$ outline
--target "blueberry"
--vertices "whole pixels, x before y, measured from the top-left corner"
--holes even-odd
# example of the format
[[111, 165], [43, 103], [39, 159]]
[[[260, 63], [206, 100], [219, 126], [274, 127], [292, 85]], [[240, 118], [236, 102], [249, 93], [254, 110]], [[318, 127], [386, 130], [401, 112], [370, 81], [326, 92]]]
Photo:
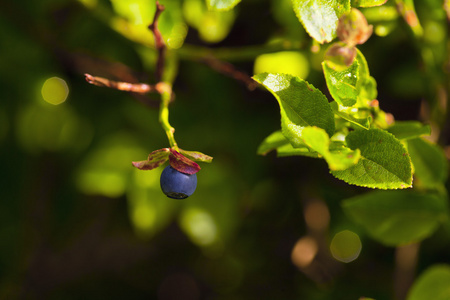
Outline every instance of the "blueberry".
[[196, 188], [197, 184], [197, 177], [195, 173], [191, 175], [180, 172], [169, 165], [165, 168], [161, 174], [160, 183], [162, 191], [166, 195], [170, 198], [179, 199], [184, 199], [188, 197], [193, 194]]

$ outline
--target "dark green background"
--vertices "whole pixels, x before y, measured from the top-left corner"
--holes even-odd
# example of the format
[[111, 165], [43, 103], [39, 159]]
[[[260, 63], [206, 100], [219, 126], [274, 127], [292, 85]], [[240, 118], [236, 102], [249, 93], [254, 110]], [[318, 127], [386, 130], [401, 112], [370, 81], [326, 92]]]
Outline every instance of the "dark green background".
[[[215, 157], [212, 164], [201, 164], [196, 193], [182, 203], [160, 195], [154, 200], [169, 202], [176, 210], [168, 223], [151, 237], [137, 235], [130, 220], [126, 195], [111, 198], [83, 193], [77, 185], [81, 167], [88, 165], [93, 154], [112, 138], [125, 149], [133, 145], [146, 151], [138, 158], [132, 150], [116, 158], [119, 171], [132, 178], [131, 161], [145, 159], [145, 154], [168, 145], [165, 134], [159, 125], [157, 109], [148, 109], [128, 93], [89, 85], [82, 76], [85, 72], [110, 78], [125, 64], [140, 81], [151, 81], [154, 70], [147, 70], [134, 44], [116, 32], [76, 1], [0, 1], [0, 152], [1, 156], [0, 211], [0, 299], [357, 299], [362, 296], [389, 300], [394, 292], [394, 250], [372, 241], [341, 212], [340, 201], [368, 190], [347, 185], [331, 177], [324, 161], [305, 157], [277, 159], [273, 153], [264, 157], [255, 155], [258, 145], [268, 135], [280, 127], [278, 104], [269, 93], [260, 89], [249, 92], [242, 83], [216, 72], [203, 63], [180, 59], [179, 72], [174, 83], [176, 98], [170, 109], [170, 122], [176, 129], [176, 140], [183, 149], [200, 151]], [[378, 84], [380, 107], [400, 120], [418, 120], [422, 99], [428, 95], [429, 78], [424, 75], [419, 51], [404, 23], [399, 19], [393, 32], [385, 38], [373, 36], [361, 49]], [[346, 229], [359, 233], [363, 246], [360, 258], [348, 264], [338, 263], [323, 253], [322, 272], [310, 278], [292, 264], [290, 257], [295, 242], [307, 233], [302, 208], [312, 199], [319, 199], [327, 204], [332, 219], [324, 237], [328, 243], [336, 232]], [[185, 43], [213, 48], [261, 45], [274, 35], [310, 44], [301, 27], [291, 30], [274, 19], [270, 0], [243, 0], [239, 6], [237, 19], [228, 37], [218, 44], [209, 45], [200, 40], [192, 28]], [[178, 214], [192, 204], [207, 208], [218, 222], [222, 235], [219, 250], [203, 248], [194, 244], [179, 227]], [[421, 245], [418, 271], [435, 262], [449, 262], [449, 230], [441, 229]], [[66, 79], [70, 90], [68, 101], [54, 108], [42, 100], [40, 90], [45, 80], [53, 75]], [[59, 133], [66, 120], [67, 111], [75, 119], [69, 141], [61, 142]], [[307, 80], [326, 93], [326, 86], [320, 71], [312, 70]], [[252, 60], [235, 62], [237, 68], [252, 76]], [[28, 110], [34, 112], [33, 122], [24, 124], [24, 116]], [[98, 1], [111, 13], [109, 1]], [[158, 104], [158, 95], [151, 95], [153, 103]], [[448, 144], [448, 136], [443, 135], [442, 144]], [[39, 137], [33, 136], [37, 131], [46, 133]], [[444, 76], [439, 68], [436, 77]]]

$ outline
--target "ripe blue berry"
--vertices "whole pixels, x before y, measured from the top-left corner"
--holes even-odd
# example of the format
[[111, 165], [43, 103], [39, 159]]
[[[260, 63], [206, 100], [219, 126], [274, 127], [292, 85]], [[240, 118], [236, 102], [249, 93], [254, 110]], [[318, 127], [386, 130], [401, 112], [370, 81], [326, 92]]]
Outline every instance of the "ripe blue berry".
[[161, 174], [160, 182], [161, 188], [164, 194], [171, 198], [178, 199], [184, 199], [188, 197], [193, 194], [196, 188], [197, 184], [197, 177], [195, 173], [191, 175], [180, 172], [169, 165], [165, 168]]

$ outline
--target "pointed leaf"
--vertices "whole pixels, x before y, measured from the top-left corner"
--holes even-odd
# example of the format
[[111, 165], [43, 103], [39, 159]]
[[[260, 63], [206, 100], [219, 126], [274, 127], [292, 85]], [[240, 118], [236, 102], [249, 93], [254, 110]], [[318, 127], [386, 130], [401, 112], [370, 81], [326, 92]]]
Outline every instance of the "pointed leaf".
[[424, 125], [417, 121], [396, 121], [393, 125], [386, 129], [396, 137], [396, 138], [400, 140], [404, 140], [416, 138], [425, 135], [431, 135], [431, 129], [429, 125]]
[[308, 147], [306, 145], [302, 147], [298, 147], [294, 148], [290, 143], [287, 143], [287, 144], [280, 146], [276, 149], [277, 151], [277, 157], [301, 156], [303, 156], [315, 158], [321, 158], [320, 154], [314, 151], [313, 151]]
[[264, 73], [253, 76], [253, 78], [268, 89], [275, 97], [279, 103], [280, 107], [282, 132], [288, 139], [294, 147], [303, 145], [301, 137], [302, 129], [307, 126], [316, 126], [325, 130], [330, 137], [335, 133], [334, 116], [327, 99], [320, 91], [305, 81], [297, 77], [286, 74], [271, 74]]
[[143, 161], [133, 162], [132, 161], [133, 166], [141, 170], [150, 170], [154, 169], [158, 167], [167, 161], [169, 157], [169, 148], [164, 148], [162, 149], [156, 150], [149, 154], [148, 159]]
[[442, 300], [448, 300], [450, 296], [450, 265], [446, 264], [440, 264], [438, 265], [434, 265], [430, 267], [421, 274], [414, 283], [409, 291], [407, 298], [407, 300], [421, 300], [425, 299]]
[[332, 171], [332, 174], [339, 179], [343, 180], [347, 183], [370, 188], [389, 189], [399, 189], [407, 188], [412, 186], [412, 174], [411, 161], [408, 153], [404, 146], [392, 134], [380, 129], [372, 129], [368, 130], [357, 130], [352, 132], [347, 135], [346, 140], [347, 146], [353, 150], [360, 149], [361, 153], [361, 158], [356, 165], [342, 171]]
[[347, 68], [343, 70], [336, 70], [328, 61], [324, 61], [322, 64], [323, 69], [327, 85], [331, 95], [336, 102], [344, 106], [353, 106], [357, 101], [358, 92], [356, 86], [358, 79], [359, 72], [358, 71], [359, 67], [359, 63], [355, 59], [353, 64]]
[[169, 162], [172, 167], [180, 172], [191, 175], [196, 173], [201, 169], [199, 165], [193, 161], [187, 158], [178, 152], [172, 149], [170, 149]]
[[240, 2], [242, 0], [206, 0], [207, 5], [209, 9], [213, 10], [224, 11], [230, 10]]
[[194, 161], [198, 161], [202, 162], [211, 163], [213, 159], [214, 158], [203, 153], [196, 151], [189, 151], [181, 149], [179, 149], [180, 153], [190, 159]]
[[344, 210], [354, 222], [362, 226], [372, 238], [388, 246], [396, 246], [403, 245], [408, 243], [420, 241], [428, 237], [436, 230], [440, 223], [447, 219], [447, 200], [443, 197], [436, 194], [428, 193], [419, 193], [412, 191], [398, 191], [377, 191], [371, 192], [345, 200], [342, 204]]
[[358, 96], [359, 98], [372, 100], [377, 97], [377, 85], [376, 81], [370, 74], [369, 68], [367, 62], [364, 56], [360, 50], [356, 48], [357, 51], [356, 60], [359, 66], [358, 71], [358, 80], [357, 84]]
[[311, 37], [312, 37], [320, 43], [329, 42], [336, 36], [336, 31], [339, 18], [345, 12], [350, 11], [350, 0], [317, 0], [313, 1], [297, 0], [292, 0], [294, 10], [297, 16]]
[[421, 185], [432, 188], [441, 185], [446, 181], [448, 174], [448, 161], [442, 149], [438, 146], [429, 142], [428, 142], [421, 138], [416, 138], [408, 140], [408, 148], [414, 168], [415, 174]]
[[263, 141], [258, 148], [257, 153], [259, 155], [265, 155], [269, 152], [283, 145], [288, 144], [290, 143], [282, 133], [281, 131], [276, 131], [271, 134], [267, 137]]

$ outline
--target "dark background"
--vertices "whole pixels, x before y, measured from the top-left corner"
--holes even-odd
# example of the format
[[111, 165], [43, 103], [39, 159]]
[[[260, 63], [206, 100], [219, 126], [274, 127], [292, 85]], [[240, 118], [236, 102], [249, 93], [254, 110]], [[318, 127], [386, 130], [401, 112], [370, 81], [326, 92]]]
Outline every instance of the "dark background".
[[[213, 164], [201, 164], [197, 190], [193, 196], [180, 202], [167, 198], [159, 191], [159, 169], [144, 174], [132, 167], [131, 161], [143, 160], [151, 151], [168, 146], [165, 134], [158, 122], [158, 95], [146, 96], [155, 108], [150, 109], [129, 93], [89, 85], [84, 79], [84, 72], [114, 79], [152, 82], [154, 70], [143, 53], [155, 53], [151, 48], [144, 49], [112, 29], [102, 16], [115, 14], [109, 1], [102, 0], [91, 10], [76, 1], [0, 1], [0, 153], [1, 157], [0, 210], [0, 299], [357, 299], [363, 296], [389, 300], [394, 293], [395, 249], [383, 246], [370, 239], [343, 214], [339, 201], [368, 190], [347, 185], [331, 177], [324, 161], [305, 157], [277, 158], [272, 154], [256, 156], [257, 147], [265, 137], [280, 127], [278, 104], [269, 93], [261, 89], [249, 91], [244, 84], [214, 70], [206, 64], [181, 55], [174, 85], [176, 99], [170, 108], [170, 122], [176, 129], [175, 138], [182, 149], [201, 151], [214, 157]], [[386, 37], [373, 36], [361, 49], [378, 84], [380, 107], [400, 120], [423, 120], [422, 104], [429, 94], [419, 49], [401, 18], [394, 22], [393, 31]], [[326, 88], [316, 54], [309, 52], [311, 42], [298, 22], [294, 30], [273, 17], [273, 1], [243, 0], [236, 10], [236, 20], [227, 37], [218, 43], [209, 44], [200, 39], [195, 29], [189, 28], [185, 44], [215, 49], [261, 45], [273, 37], [301, 42], [301, 50], [311, 63], [307, 80], [326, 93]], [[355, 261], [346, 264], [333, 259], [327, 250], [334, 234], [346, 229], [356, 232], [362, 241], [362, 252]], [[449, 236], [447, 229], [441, 229], [423, 243], [419, 256], [418, 271], [435, 262], [448, 262]], [[297, 239], [310, 234], [322, 243], [315, 260], [309, 267], [300, 268], [292, 263], [291, 253]], [[64, 79], [70, 88], [67, 102], [52, 106], [43, 100], [41, 90], [45, 80], [54, 76]], [[321, 215], [327, 225], [315, 232], [305, 222], [305, 207], [319, 202], [331, 216]], [[253, 72], [253, 59], [231, 61], [237, 69], [251, 76]], [[447, 144], [449, 135], [442, 134], [441, 143]]]

